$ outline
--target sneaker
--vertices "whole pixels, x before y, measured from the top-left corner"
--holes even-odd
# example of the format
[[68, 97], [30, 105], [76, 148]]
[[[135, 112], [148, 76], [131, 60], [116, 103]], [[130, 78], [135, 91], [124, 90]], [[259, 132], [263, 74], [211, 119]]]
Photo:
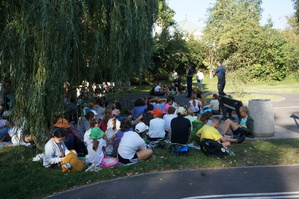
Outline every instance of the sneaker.
[[235, 153], [228, 148], [229, 147], [223, 146], [228, 154], [232, 156], [236, 155], [235, 154]]
[[237, 138], [237, 140], [239, 144], [245, 141], [245, 136], [243, 135], [244, 136], [239, 136], [239, 138]]

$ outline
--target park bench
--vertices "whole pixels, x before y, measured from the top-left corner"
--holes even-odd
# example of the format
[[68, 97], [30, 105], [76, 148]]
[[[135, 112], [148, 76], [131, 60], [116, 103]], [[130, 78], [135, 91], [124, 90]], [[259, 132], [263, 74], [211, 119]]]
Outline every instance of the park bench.
[[238, 118], [240, 122], [241, 118], [240, 112], [239, 110], [242, 105], [243, 107], [243, 105], [242, 101], [237, 100], [226, 96], [219, 96], [219, 98], [218, 98], [221, 109], [223, 113], [223, 118], [226, 119], [228, 113], [228, 118], [231, 119], [235, 119], [232, 116], [232, 111], [235, 111], [238, 117]]

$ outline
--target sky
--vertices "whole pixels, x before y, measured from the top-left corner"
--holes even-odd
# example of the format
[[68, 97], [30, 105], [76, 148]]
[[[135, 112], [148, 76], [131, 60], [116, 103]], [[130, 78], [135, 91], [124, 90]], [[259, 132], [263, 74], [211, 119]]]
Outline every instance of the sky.
[[[202, 29], [204, 28], [207, 17], [207, 8], [211, 7], [216, 0], [167, 0], [169, 5], [176, 13], [173, 19], [178, 22], [185, 20], [186, 18], [193, 23], [197, 25]], [[263, 14], [261, 22], [262, 25], [266, 24], [270, 16], [274, 24], [274, 28], [283, 29], [287, 27], [287, 20], [284, 16], [291, 16], [295, 11], [293, 7], [293, 3], [292, 0], [263, 0], [262, 7], [263, 11], [262, 15]]]

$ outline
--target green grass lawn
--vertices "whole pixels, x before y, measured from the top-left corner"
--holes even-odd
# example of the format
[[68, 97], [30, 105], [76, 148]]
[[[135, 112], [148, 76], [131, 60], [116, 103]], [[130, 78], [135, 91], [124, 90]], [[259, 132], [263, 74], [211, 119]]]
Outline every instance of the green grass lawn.
[[39, 198], [53, 193], [96, 182], [126, 176], [161, 171], [189, 169], [214, 168], [248, 166], [273, 165], [278, 165], [299, 164], [299, 150], [298, 143], [299, 139], [285, 139], [281, 140], [262, 140], [246, 141], [242, 144], [234, 144], [231, 148], [236, 154], [236, 156], [230, 156], [222, 159], [218, 159], [213, 157], [206, 157], [200, 151], [192, 149], [188, 155], [178, 157], [173, 154], [169, 154], [168, 150], [155, 149], [156, 160], [148, 161], [128, 166], [119, 166], [112, 168], [105, 168], [97, 172], [62, 173], [62, 172], [55, 170], [43, 168], [41, 163], [30, 161], [35, 154], [32, 149], [21, 147], [13, 147], [0, 149], [0, 165], [1, 187], [0, 185], [1, 198]]
[[[293, 79], [287, 79], [282, 81], [272, 82], [253, 81], [246, 84], [246, 85], [242, 83], [238, 82], [239, 83], [235, 83], [228, 78], [226, 80], [225, 92], [237, 92], [241, 91], [246, 92], [270, 93], [299, 93], [299, 81], [291, 80]], [[212, 79], [204, 79], [203, 83], [204, 83], [205, 88], [204, 90], [208, 92], [217, 92], [217, 78], [215, 77]]]
[[[284, 98], [277, 96], [273, 95], [269, 95], [255, 94], [258, 93], [299, 93], [299, 82], [291, 78], [286, 78], [285, 80], [277, 82], [253, 81], [246, 84], [240, 83], [235, 83], [228, 78], [226, 83], [225, 92], [233, 92], [237, 94], [232, 94], [233, 98], [240, 100], [246, 103], [251, 99], [270, 99], [273, 101], [280, 101]], [[149, 92], [153, 85], [136, 85], [131, 87], [131, 92], [123, 92], [109, 93], [107, 97], [112, 98], [118, 97], [117, 98], [134, 96], [138, 96], [140, 97], [145, 96], [149, 96]], [[204, 92], [209, 93], [217, 93], [217, 76], [210, 80], [207, 76], [203, 81], [204, 85]], [[206, 100], [211, 100], [213, 96], [206, 96]], [[172, 81], [165, 81], [166, 84], [170, 86]], [[197, 86], [195, 79], [193, 81], [193, 87]], [[238, 93], [242, 93], [241, 95]]]

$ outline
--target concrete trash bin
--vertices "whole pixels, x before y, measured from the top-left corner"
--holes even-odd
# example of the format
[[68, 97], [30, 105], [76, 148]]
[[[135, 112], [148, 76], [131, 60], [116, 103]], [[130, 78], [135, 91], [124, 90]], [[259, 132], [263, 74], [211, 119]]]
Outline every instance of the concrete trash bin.
[[270, 137], [274, 136], [275, 128], [274, 115], [272, 101], [267, 99], [251, 99], [253, 100], [249, 100], [248, 108], [249, 112], [249, 114], [253, 119], [253, 135], [256, 137]]

